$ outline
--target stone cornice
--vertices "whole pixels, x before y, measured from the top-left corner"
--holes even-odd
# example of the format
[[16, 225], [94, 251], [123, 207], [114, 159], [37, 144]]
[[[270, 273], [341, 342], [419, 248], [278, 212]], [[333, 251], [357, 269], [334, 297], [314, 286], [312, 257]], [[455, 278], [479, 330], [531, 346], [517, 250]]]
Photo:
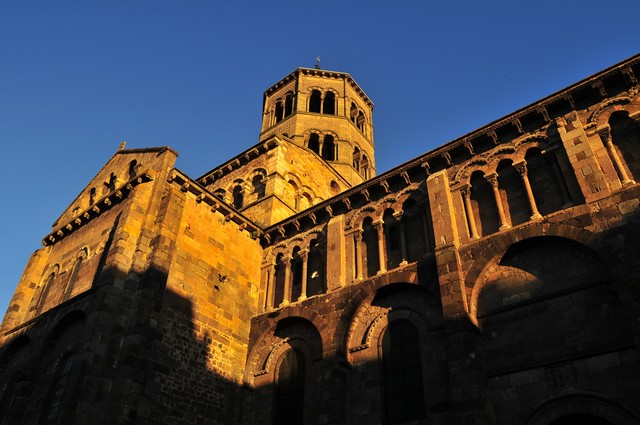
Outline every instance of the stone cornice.
[[342, 72], [311, 68], [304, 68], [300, 67], [295, 70], [273, 85], [264, 92], [265, 98], [292, 80], [300, 74], [318, 76], [330, 78], [344, 78], [351, 86], [365, 101], [370, 108], [374, 108], [374, 104], [362, 89], [351, 76], [350, 74]]
[[253, 238], [258, 237], [262, 234], [262, 229], [255, 223], [208, 191], [198, 182], [189, 178], [186, 174], [175, 168], [170, 173], [168, 179], [168, 183], [180, 186], [180, 190], [194, 194], [198, 203], [202, 203], [209, 206], [212, 212], [216, 211], [222, 214], [226, 221], [231, 221], [237, 224], [240, 230], [245, 230], [251, 234]]
[[195, 180], [200, 184], [210, 184], [237, 169], [245, 165], [254, 159], [264, 154], [278, 146], [279, 140], [275, 136], [265, 141], [257, 144], [249, 148], [217, 167], [216, 167]]
[[49, 234], [43, 238], [42, 243], [45, 246], [53, 245], [82, 227], [105, 212], [109, 210], [126, 198], [134, 187], [145, 182], [152, 181], [156, 178], [156, 174], [155, 170], [147, 169], [115, 189], [103, 197], [98, 200], [88, 208], [74, 216], [71, 220], [55, 229]]
[[[640, 61], [640, 54], [596, 74], [503, 117], [431, 151], [417, 157], [357, 186], [351, 188], [325, 201], [295, 215], [264, 229], [264, 241], [266, 245], [270, 245], [272, 240], [271, 235], [282, 235], [284, 228], [291, 228], [294, 221], [300, 222], [308, 216], [312, 216], [311, 221], [316, 222], [320, 212], [328, 211], [328, 218], [323, 222], [334, 216], [333, 212], [339, 204], [350, 204], [350, 197], [357, 196], [364, 190], [379, 186], [388, 191], [388, 180], [401, 177], [406, 181], [409, 174], [424, 173], [425, 178], [430, 174], [455, 166], [453, 151], [463, 149], [473, 156], [475, 152], [473, 144], [474, 139], [489, 136], [499, 145], [495, 132], [506, 126], [513, 126], [520, 129], [519, 119], [530, 114], [539, 113], [545, 122], [551, 124], [553, 117], [549, 117], [546, 107], [560, 101], [564, 101], [574, 93], [603, 81], [618, 71], [624, 73], [633, 65]], [[629, 90], [634, 86], [629, 82]]]

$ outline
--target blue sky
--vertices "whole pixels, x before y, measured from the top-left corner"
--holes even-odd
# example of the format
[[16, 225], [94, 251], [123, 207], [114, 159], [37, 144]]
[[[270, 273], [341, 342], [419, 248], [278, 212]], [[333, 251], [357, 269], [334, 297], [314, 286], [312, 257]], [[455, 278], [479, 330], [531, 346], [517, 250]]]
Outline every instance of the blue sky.
[[252, 1], [174, 0], [49, 1], [7, 0], [0, 2], [0, 140], [2, 164], [0, 223], [4, 225], [0, 247], [0, 310], [4, 312], [29, 257], [58, 216], [125, 139], [129, 148], [169, 145], [180, 153], [177, 166], [195, 178], [258, 141], [263, 91], [297, 67], [312, 67], [320, 55], [322, 68], [350, 73], [374, 102], [376, 165], [380, 173], [640, 52], [640, 2], [633, 0], [610, 2], [584, 0], [488, 1]]

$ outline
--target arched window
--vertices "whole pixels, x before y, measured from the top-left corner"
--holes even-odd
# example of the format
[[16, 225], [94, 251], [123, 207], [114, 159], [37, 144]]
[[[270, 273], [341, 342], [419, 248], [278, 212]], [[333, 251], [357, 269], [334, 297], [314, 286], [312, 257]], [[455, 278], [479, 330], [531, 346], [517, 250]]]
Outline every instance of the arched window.
[[108, 193], [112, 191], [116, 189], [115, 188], [117, 183], [117, 178], [115, 174], [111, 172], [109, 178], [107, 182], [105, 182], [105, 186], [107, 190], [107, 194]]
[[302, 258], [300, 255], [300, 247], [295, 247], [292, 254], [291, 265], [290, 264], [291, 272], [291, 300], [294, 301], [298, 299], [302, 293], [302, 279], [303, 263]]
[[424, 392], [419, 341], [419, 337], [416, 329], [412, 323], [406, 320], [397, 320], [390, 323], [385, 332], [382, 339], [382, 353], [384, 393], [383, 414], [386, 423], [392, 424], [425, 418]]
[[137, 172], [139, 167], [137, 161], [138, 160], [131, 160], [128, 167], [128, 178], [131, 179], [137, 175]]
[[316, 90], [313, 90], [310, 97], [309, 104], [309, 112], [315, 112], [320, 113], [321, 111], [321, 103], [322, 103], [320, 91]]
[[10, 382], [6, 385], [0, 401], [0, 425], [10, 425], [23, 423], [25, 414], [28, 410], [34, 384], [30, 379], [26, 378], [23, 374], [19, 373], [18, 375], [14, 376]]
[[322, 150], [322, 157], [326, 160], [332, 161], [336, 160], [334, 138], [330, 135], [326, 135], [324, 138]]
[[358, 112], [357, 105], [356, 107], [355, 103], [351, 103], [350, 110], [350, 118], [351, 120], [355, 125]]
[[244, 205], [244, 198], [242, 186], [238, 185], [234, 187], [233, 192], [233, 204], [234, 208], [239, 209], [241, 209]]
[[353, 168], [359, 171], [360, 167], [360, 162], [361, 156], [359, 148], [356, 146], [354, 149], [352, 156], [352, 164]]
[[281, 253], [276, 256], [274, 275], [274, 295], [273, 306], [276, 307], [280, 305], [284, 300], [285, 278], [285, 266], [283, 260], [283, 254]]
[[284, 117], [284, 110], [281, 102], [279, 101], [277, 101], [275, 107], [275, 123], [281, 122]]
[[363, 270], [367, 273], [365, 277], [375, 276], [380, 269], [378, 242], [378, 234], [372, 223], [372, 219], [368, 217], [363, 221], [362, 230], [362, 240], [365, 256], [364, 261], [367, 263], [363, 266]]
[[257, 197], [257, 199], [262, 199], [265, 195], [266, 186], [264, 181], [265, 181], [264, 177], [262, 175], [258, 174], [253, 177], [252, 181], [252, 185], [255, 193]]
[[299, 425], [303, 424], [304, 414], [305, 373], [305, 359], [303, 353], [296, 349], [290, 349], [284, 355], [277, 369], [277, 379], [276, 386], [274, 424], [281, 425]]
[[285, 101], [285, 105], [284, 116], [286, 117], [290, 116], [293, 112], [293, 94], [289, 93], [286, 96]]
[[47, 407], [43, 410], [45, 419], [42, 423], [46, 425], [54, 424], [59, 418], [61, 407], [74, 361], [74, 354], [71, 351], [62, 357], [54, 374], [53, 380], [49, 389], [49, 393], [47, 399]]
[[362, 111], [361, 110], [358, 114], [356, 121], [356, 125], [360, 131], [364, 132], [365, 117]]
[[329, 91], [325, 95], [323, 102], [323, 107], [322, 112], [325, 114], [330, 114], [335, 115], [335, 95], [334, 93]]
[[385, 236], [387, 264], [387, 269], [390, 270], [399, 266], [403, 259], [401, 244], [401, 237], [399, 229], [399, 223], [393, 215], [393, 210], [386, 210], [383, 217]]
[[611, 140], [619, 152], [619, 155], [624, 162], [623, 167], [625, 167], [627, 175], [636, 182], [640, 181], [640, 125], [635, 121], [629, 117], [627, 112], [617, 111], [610, 115], [609, 123], [611, 130]]
[[522, 179], [514, 167], [512, 160], [503, 160], [499, 163], [496, 171], [498, 175], [498, 185], [501, 197], [503, 209], [504, 209], [507, 221], [514, 226], [528, 221], [531, 214], [530, 206]]
[[299, 202], [298, 195], [299, 189], [297, 184], [293, 180], [289, 180], [285, 190], [285, 202], [289, 203], [289, 204], [293, 209], [298, 210], [299, 206]]
[[308, 148], [317, 154], [320, 154], [320, 152], [319, 135], [316, 133], [311, 133], [309, 137], [308, 146]]
[[49, 274], [43, 283], [37, 306], [35, 315], [37, 316], [41, 313], [44, 306], [46, 302], [52, 286], [56, 275], [55, 271]]
[[87, 253], [85, 249], [83, 249], [77, 258], [72, 272], [64, 292], [62, 302], [67, 301], [69, 298], [72, 292], [80, 270], [84, 261], [87, 257]]
[[484, 236], [497, 232], [500, 225], [499, 220], [499, 216], [493, 191], [490, 185], [486, 180], [483, 171], [476, 171], [472, 173], [470, 181], [471, 188], [470, 197], [470, 201], [472, 205], [472, 210], [479, 235]]
[[369, 161], [366, 155], [362, 154], [361, 164], [360, 173], [363, 177], [363, 178], [368, 179], [369, 177]]
[[330, 184], [330, 188], [333, 195], [338, 194], [340, 191], [340, 187], [336, 181], [334, 180], [332, 180]]

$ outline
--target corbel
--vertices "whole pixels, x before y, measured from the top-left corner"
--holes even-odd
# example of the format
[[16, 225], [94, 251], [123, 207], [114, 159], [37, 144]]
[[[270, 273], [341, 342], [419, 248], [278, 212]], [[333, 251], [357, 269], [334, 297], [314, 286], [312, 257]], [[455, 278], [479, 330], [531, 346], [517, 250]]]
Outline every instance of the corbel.
[[421, 163], [421, 166], [425, 172], [428, 177], [430, 174], [430, 164], [427, 162], [429, 161], [425, 161]]
[[446, 162], [447, 166], [452, 166], [452, 159], [450, 154], [448, 151], [444, 151], [441, 155]]
[[475, 151], [473, 146], [471, 142], [467, 139], [465, 139], [463, 143], [465, 147], [468, 151], [471, 156], [473, 156], [475, 155]]
[[386, 194], [389, 194], [390, 192], [389, 184], [388, 184], [387, 180], [381, 180], [379, 183], [380, 185], [384, 190]]
[[361, 193], [365, 198], [367, 202], [370, 202], [370, 195], [367, 189], [366, 188], [362, 190]]
[[309, 217], [315, 226], [317, 223], [317, 219], [316, 215], [312, 212], [308, 215]]
[[407, 172], [406, 171], [402, 171], [400, 174], [400, 175], [404, 180], [407, 185], [410, 185], [411, 183], [410, 178]]
[[551, 122], [551, 121], [550, 117], [546, 108], [546, 106], [540, 106], [542, 107], [538, 108], [538, 112], [542, 114], [543, 118], [547, 123]]
[[352, 208], [350, 199], [347, 197], [346, 197], [342, 200], [346, 206], [348, 210], [351, 210]]
[[498, 145], [499, 143], [498, 137], [496, 132], [495, 131], [491, 131], [486, 134], [493, 140], [494, 145]]
[[563, 96], [565, 100], [567, 100], [569, 103], [571, 107], [571, 108], [575, 110], [576, 108], [575, 102], [571, 94], [569, 93], [568, 93]]
[[519, 118], [514, 118], [512, 121], [512, 123], [517, 129], [519, 133], [520, 134], [524, 134], [524, 131], [521, 123]]
[[331, 207], [332, 206], [326, 206], [325, 209], [329, 215], [330, 218], [333, 218], [333, 211]]
[[601, 80], [597, 80], [593, 82], [592, 83], [592, 88], [593, 88], [598, 91], [599, 94], [604, 98], [608, 97], [608, 95], [605, 87]]

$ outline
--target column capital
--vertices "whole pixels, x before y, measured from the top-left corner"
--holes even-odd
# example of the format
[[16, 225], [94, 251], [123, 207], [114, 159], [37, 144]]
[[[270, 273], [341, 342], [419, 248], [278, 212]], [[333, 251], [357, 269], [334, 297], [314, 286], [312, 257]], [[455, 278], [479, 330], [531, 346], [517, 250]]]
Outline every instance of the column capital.
[[607, 124], [597, 130], [597, 132], [601, 139], [605, 144], [607, 144], [611, 142], [611, 130], [609, 125]]
[[498, 187], [498, 174], [496, 173], [491, 173], [493, 174], [486, 175], [484, 176], [486, 181], [495, 189], [499, 188]]
[[470, 198], [471, 192], [471, 185], [469, 184], [464, 184], [466, 185], [462, 185], [459, 190], [463, 198], [468, 199]]
[[526, 161], [523, 160], [523, 161], [516, 163], [513, 164], [514, 168], [516, 169], [521, 176], [527, 176], [528, 174], [527, 166]]
[[358, 230], [353, 233], [355, 241], [361, 241], [362, 239], [362, 230]]

